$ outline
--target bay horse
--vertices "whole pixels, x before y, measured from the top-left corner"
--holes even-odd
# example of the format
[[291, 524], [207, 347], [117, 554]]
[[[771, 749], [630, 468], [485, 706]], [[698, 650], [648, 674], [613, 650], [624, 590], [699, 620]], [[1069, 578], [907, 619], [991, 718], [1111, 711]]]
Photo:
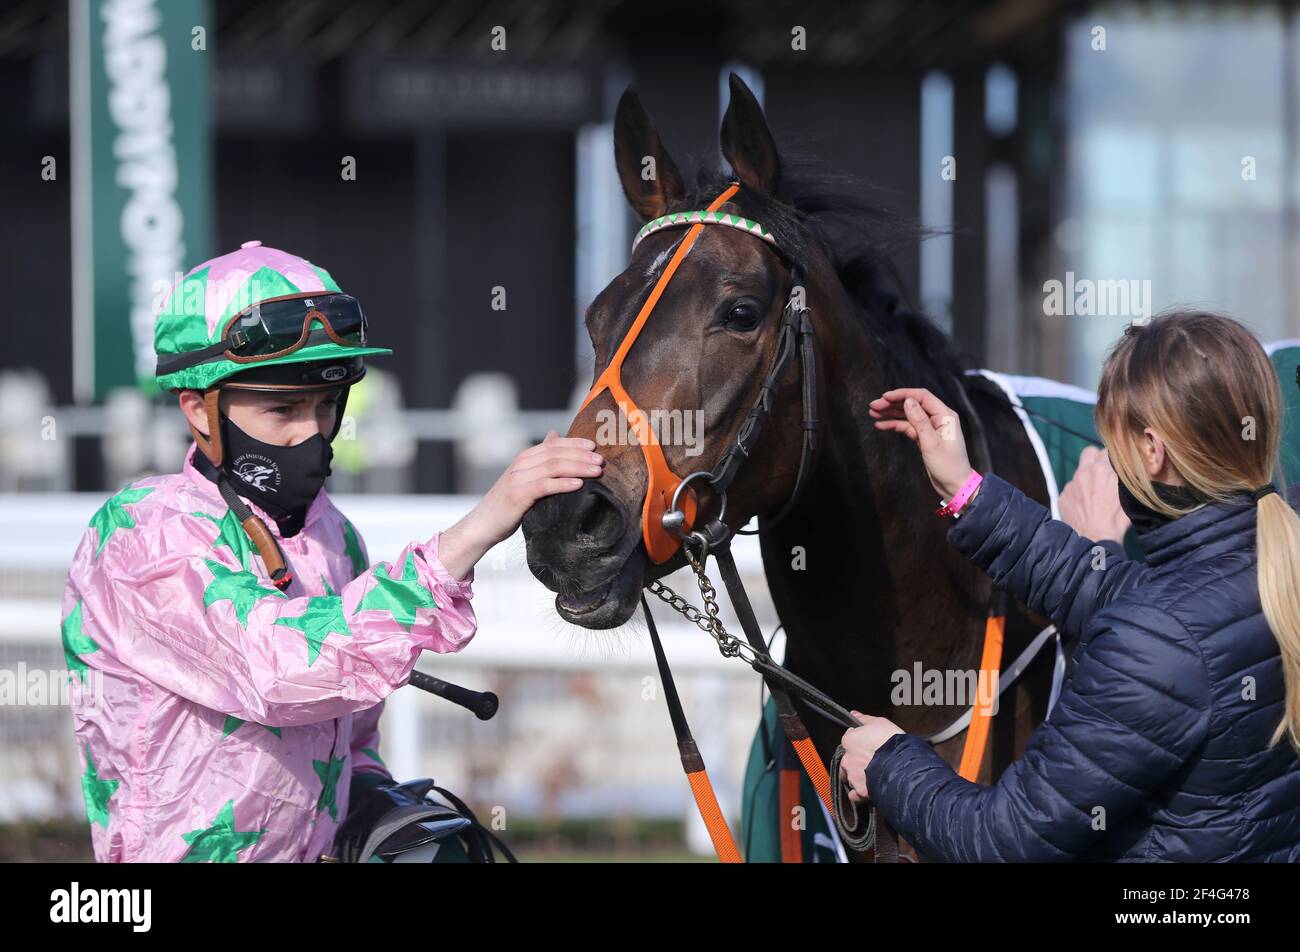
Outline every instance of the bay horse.
[[[663, 457], [677, 475], [710, 468], [734, 442], [777, 348], [777, 329], [797, 265], [810, 309], [817, 370], [817, 448], [801, 492], [780, 520], [765, 519], [791, 501], [802, 455], [801, 368], [795, 360], [774, 393], [767, 425], [727, 491], [726, 524], [735, 530], [757, 515], [765, 576], [787, 637], [785, 666], [846, 707], [889, 717], [910, 733], [929, 735], [949, 725], [969, 704], [890, 704], [894, 672], [978, 670], [992, 587], [987, 577], [946, 543], [948, 521], [934, 515], [938, 500], [909, 441], [873, 428], [867, 403], [891, 387], [926, 387], [959, 412], [972, 456], [1045, 505], [1049, 493], [1029, 440], [1005, 398], [965, 371], [969, 365], [930, 321], [906, 309], [887, 253], [891, 216], [824, 176], [793, 174], [785, 168], [761, 108], [745, 83], [732, 74], [720, 145], [733, 174], [704, 169], [689, 190], [634, 90], [628, 88], [618, 104], [614, 132], [615, 158], [623, 190], [635, 214], [646, 223], [678, 211], [703, 209], [736, 182], [740, 186], [722, 208], [770, 232], [769, 242], [742, 228], [704, 228], [659, 299], [621, 367], [621, 382], [638, 407], [701, 413], [705, 436], [702, 447], [663, 441]], [[601, 440], [601, 426], [619, 409], [609, 389], [592, 396], [575, 418], [567, 435], [594, 439], [606, 460], [603, 473], [580, 490], [539, 500], [523, 520], [529, 568], [554, 593], [557, 613], [569, 622], [595, 630], [620, 626], [630, 619], [647, 584], [687, 564], [681, 550], [662, 563], [650, 559], [640, 520], [650, 481], [649, 465], [635, 442]], [[684, 235], [680, 227], [644, 233], [625, 269], [592, 302], [585, 315], [599, 381]], [[1047, 710], [1053, 664], [1040, 655], [1002, 699], [977, 780], [990, 784], [1021, 751]], [[1006, 621], [1003, 664], [1014, 658], [1047, 623], [1013, 603]], [[822, 760], [828, 763], [844, 730], [801, 706], [800, 713]], [[964, 742], [960, 733], [935, 749], [956, 765]], [[701, 514], [716, 512], [719, 501], [699, 484]]]

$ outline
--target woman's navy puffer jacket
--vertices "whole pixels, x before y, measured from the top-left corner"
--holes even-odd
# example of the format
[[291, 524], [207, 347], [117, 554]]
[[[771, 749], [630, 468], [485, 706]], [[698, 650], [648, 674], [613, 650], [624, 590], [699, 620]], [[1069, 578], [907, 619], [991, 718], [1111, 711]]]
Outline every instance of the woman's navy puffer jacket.
[[1094, 569], [1094, 545], [1007, 483], [991, 475], [949, 533], [950, 542], [1032, 610], [1049, 617], [1067, 637], [1078, 636], [1073, 668], [1050, 715], [1031, 738], [1024, 755], [990, 788], [964, 781], [916, 735], [896, 735], [883, 744], [866, 770], [871, 798], [898, 833], [934, 861], [1300, 861], [1300, 758], [1286, 738], [1271, 748], [1268, 742], [1283, 713], [1284, 685], [1279, 649], [1262, 612], [1257, 582], [1255, 501], [1247, 494], [1187, 514], [1140, 537], [1148, 563], [1107, 559], [1104, 568]]

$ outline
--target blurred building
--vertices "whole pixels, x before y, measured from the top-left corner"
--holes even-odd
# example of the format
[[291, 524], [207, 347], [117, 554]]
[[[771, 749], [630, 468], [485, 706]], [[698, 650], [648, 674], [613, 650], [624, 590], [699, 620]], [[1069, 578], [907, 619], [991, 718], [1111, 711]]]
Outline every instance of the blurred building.
[[[226, 251], [253, 237], [320, 262], [364, 302], [379, 337], [397, 352], [377, 365], [392, 373], [403, 405], [415, 411], [448, 411], [467, 377], [501, 373], [513, 382], [521, 411], [562, 411], [592, 372], [580, 315], [593, 295], [624, 265], [632, 224], [612, 170], [610, 122], [619, 93], [635, 82], [679, 163], [715, 162], [727, 71], [738, 70], [761, 97], [781, 145], [860, 179], [881, 202], [941, 234], [897, 249], [897, 261], [910, 293], [971, 353], [995, 369], [1050, 375], [1091, 387], [1103, 349], [1133, 315], [1045, 314], [1045, 281], [1149, 281], [1152, 308], [1189, 300], [1227, 309], [1270, 338], [1296, 335], [1296, 30], [1292, 3], [1084, 3], [1067, 0], [800, 2], [503, 2], [468, 0], [358, 4], [337, 0], [212, 0], [211, 13], [214, 219], [209, 252]], [[72, 403], [69, 177], [43, 182], [37, 174], [45, 155], [69, 164], [69, 4], [17, 0], [0, 13], [0, 112], [9, 145], [0, 155], [0, 202], [13, 226], [1, 236], [0, 283], [11, 309], [0, 368], [35, 368], [60, 407]], [[420, 430], [411, 486], [418, 491], [451, 491], [463, 469], [433, 415]], [[98, 491], [113, 473], [96, 440], [81, 440], [75, 453], [76, 487]], [[355, 159], [355, 181], [339, 175], [344, 157]]]

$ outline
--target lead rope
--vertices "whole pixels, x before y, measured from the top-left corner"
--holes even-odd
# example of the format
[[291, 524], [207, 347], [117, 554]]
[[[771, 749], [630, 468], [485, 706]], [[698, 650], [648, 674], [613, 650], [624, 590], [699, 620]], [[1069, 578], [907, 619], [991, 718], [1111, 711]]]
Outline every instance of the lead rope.
[[[824, 805], [831, 809], [831, 786], [828, 772], [817, 753], [806, 728], [794, 707], [789, 694], [776, 679], [765, 674], [764, 679], [777, 709], [779, 719], [784, 731]], [[756, 652], [768, 657], [766, 645], [735, 565], [729, 545], [722, 545], [715, 550], [714, 556], [747, 640]], [[856, 722], [850, 715], [850, 722]]]
[[[771, 659], [730, 551], [725, 527], [718, 527], [713, 548], [721, 574], [753, 654], [745, 659], [763, 676], [775, 704], [782, 729], [847, 846], [861, 853], [871, 849], [876, 864], [899, 861], [899, 837], [866, 800], [861, 812], [849, 796], [851, 788], [840, 776], [845, 749], [838, 746], [828, 771], [820, 759], [785, 687], [791, 687], [816, 710], [848, 729], [859, 725], [849, 712]], [[695, 573], [708, 616], [702, 614], [664, 584], [653, 581], [648, 589], [715, 638], [724, 657], [742, 656], [739, 641], [725, 631], [719, 619], [714, 590], [703, 568], [709, 551], [708, 536], [696, 533], [702, 551], [698, 560], [689, 544], [683, 547]], [[1005, 593], [994, 591], [985, 628], [979, 675], [983, 683], [1000, 670], [1005, 627], [1006, 605]], [[987, 751], [992, 715], [985, 705], [973, 705], [958, 774], [974, 783]], [[976, 453], [991, 471], [992, 463], [981, 421], [958, 380], [958, 392], [974, 431]], [[672, 683], [644, 596], [642, 602], [666, 683]], [[804, 363], [805, 419], [810, 395], [808, 365]], [[675, 691], [669, 703], [685, 723]], [[697, 795], [697, 804], [708, 826], [709, 818]], [[721, 817], [715, 799], [711, 800], [713, 813]], [[787, 504], [778, 515], [778, 521], [790, 510]], [[770, 376], [779, 376], [780, 359]], [[725, 466], [723, 471], [734, 475], [734, 466]], [[801, 330], [809, 324], [804, 310]], [[803, 482], [803, 459], [797, 485]], [[754, 409], [769, 408], [763, 400]], [[707, 783], [701, 760], [698, 767]], [[807, 340], [801, 350], [808, 355]]]
[[[869, 800], [862, 803], [868, 817], [864, 829], [856, 805], [848, 797], [851, 788], [841, 776], [840, 765], [846, 750], [838, 745], [828, 770], [820, 759], [806, 729], [786, 691], [771, 678], [765, 677], [785, 734], [846, 844], [860, 853], [872, 849], [874, 863], [896, 862], [898, 858], [898, 836], [890, 825], [877, 815]], [[747, 639], [757, 648], [764, 643], [754, 614], [728, 545], [722, 545], [714, 555]], [[861, 726], [851, 713], [841, 708], [845, 716], [835, 718], [842, 726], [849, 728]]]
[[[863, 802], [866, 818], [849, 796], [851, 789], [839, 775], [845, 748], [838, 746], [828, 771], [819, 758], [807, 730], [790, 700], [791, 689], [815, 710], [847, 729], [859, 726], [857, 719], [836, 702], [771, 659], [730, 551], [727, 528], [716, 521], [703, 532], [693, 533], [683, 549], [694, 571], [706, 611], [702, 613], [665, 584], [655, 580], [646, 588], [714, 638], [724, 657], [741, 657], [763, 676], [775, 703], [782, 730], [835, 824], [842, 841], [859, 852], [871, 850], [876, 864], [899, 861], [899, 837], [867, 801]], [[641, 599], [665, 689], [682, 759], [699, 810], [722, 861], [739, 862], [739, 852], [723, 818], [705, 768], [686, 722], [645, 596]], [[986, 706], [976, 704], [972, 709], [958, 775], [974, 782], [987, 750], [992, 715]], [[1005, 624], [1005, 595], [996, 589], [991, 600], [980, 663], [980, 677], [986, 679], [1000, 670]], [[747, 639], [750, 656], [745, 655], [741, 642], [727, 632], [720, 621], [714, 590], [704, 568], [710, 548], [710, 535], [720, 571]], [[991, 470], [991, 459], [980, 421], [966, 395], [960, 391], [977, 439], [977, 452]], [[724, 458], [720, 470], [734, 476], [735, 466]], [[784, 360], [778, 359], [769, 377], [778, 377]], [[761, 429], [766, 412], [755, 412], [757, 429]], [[809, 375], [805, 372], [805, 418], [807, 414]], [[769, 409], [766, 400], [760, 400], [754, 411]], [[748, 455], [747, 441], [741, 439], [742, 457]], [[700, 554], [697, 558], [692, 545], [699, 545]], [[778, 515], [778, 519], [789, 510], [788, 504]]]
[[[690, 544], [684, 548], [695, 572], [706, 610], [702, 613], [661, 581], [652, 582], [648, 589], [716, 640], [724, 657], [740, 657], [762, 675], [776, 704], [782, 729], [845, 841], [859, 851], [875, 847], [874, 862], [897, 861], [897, 836], [882, 820], [878, 824], [872, 808], [865, 833], [859, 831], [860, 820], [856, 807], [847, 799], [848, 787], [839, 777], [840, 747], [829, 773], [817, 754], [807, 730], [790, 699], [791, 690], [818, 712], [845, 728], [860, 726], [854, 716], [823, 693], [771, 659], [726, 542], [714, 545], [718, 565], [749, 643], [747, 647], [727, 632], [720, 620], [715, 591], [703, 567], [709, 548], [702, 534], [694, 537], [701, 543], [702, 555], [697, 558]], [[713, 840], [720, 859], [728, 863], [724, 850], [735, 848], [685, 718], [645, 595], [642, 602], [683, 763], [700, 813]]]

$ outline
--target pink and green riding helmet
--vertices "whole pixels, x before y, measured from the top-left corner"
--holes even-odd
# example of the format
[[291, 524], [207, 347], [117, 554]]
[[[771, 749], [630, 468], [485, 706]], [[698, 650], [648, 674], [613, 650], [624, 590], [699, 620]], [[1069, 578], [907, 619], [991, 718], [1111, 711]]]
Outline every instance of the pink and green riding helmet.
[[327, 271], [298, 256], [250, 240], [235, 251], [196, 266], [175, 285], [163, 301], [155, 320], [156, 381], [161, 390], [207, 389], [221, 383], [256, 389], [319, 389], [352, 384], [365, 373], [361, 357], [391, 354], [391, 349], [369, 346], [366, 320], [356, 299], [344, 293]]

